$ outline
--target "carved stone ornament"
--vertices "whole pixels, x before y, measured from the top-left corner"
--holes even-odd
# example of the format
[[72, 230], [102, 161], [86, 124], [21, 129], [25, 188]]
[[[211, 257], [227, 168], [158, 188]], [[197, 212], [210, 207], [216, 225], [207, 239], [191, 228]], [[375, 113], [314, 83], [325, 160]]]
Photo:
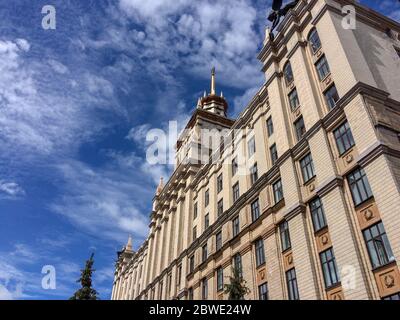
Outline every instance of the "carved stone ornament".
[[289, 265], [292, 264], [293, 260], [293, 259], [292, 255], [289, 255], [287, 259]]
[[311, 185], [310, 183], [309, 189], [311, 192], [315, 190], [315, 186], [313, 182]]
[[348, 163], [352, 162], [354, 158], [353, 155], [350, 154], [346, 156], [345, 161]]
[[384, 277], [384, 286], [385, 284], [386, 288], [390, 288], [394, 286], [395, 282], [395, 280], [393, 276], [392, 275], [388, 275]]
[[374, 214], [372, 210], [371, 209], [367, 209], [366, 211], [365, 209], [364, 216], [367, 221], [371, 220], [374, 216]]
[[321, 238], [321, 240], [322, 244], [326, 245], [327, 244], [329, 240], [327, 236], [325, 235], [324, 234]]

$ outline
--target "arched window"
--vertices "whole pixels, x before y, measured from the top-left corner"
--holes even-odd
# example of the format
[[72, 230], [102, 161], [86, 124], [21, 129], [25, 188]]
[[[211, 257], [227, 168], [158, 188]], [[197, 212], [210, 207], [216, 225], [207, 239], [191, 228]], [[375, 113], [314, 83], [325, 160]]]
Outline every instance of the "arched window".
[[313, 52], [314, 53], [315, 53], [321, 48], [321, 44], [320, 39], [318, 33], [316, 29], [313, 29], [310, 33], [308, 37], [308, 42], [309, 40], [311, 48]]
[[290, 62], [288, 62], [284, 67], [283, 71], [285, 79], [287, 85], [291, 83], [294, 79], [292, 70]]

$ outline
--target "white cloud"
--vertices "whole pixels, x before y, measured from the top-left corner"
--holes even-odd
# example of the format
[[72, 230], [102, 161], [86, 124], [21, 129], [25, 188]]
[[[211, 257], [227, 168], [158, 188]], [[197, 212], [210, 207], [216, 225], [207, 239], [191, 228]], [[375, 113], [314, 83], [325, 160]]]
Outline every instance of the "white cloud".
[[25, 195], [25, 190], [19, 185], [15, 182], [0, 180], [0, 198], [2, 194], [6, 196], [12, 198], [17, 198]]

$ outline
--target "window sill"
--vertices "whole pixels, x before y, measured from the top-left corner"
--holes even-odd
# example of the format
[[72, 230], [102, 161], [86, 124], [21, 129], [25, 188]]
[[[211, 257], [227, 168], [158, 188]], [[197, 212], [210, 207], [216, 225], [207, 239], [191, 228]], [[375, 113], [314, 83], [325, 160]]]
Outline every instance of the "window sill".
[[286, 248], [286, 249], [282, 251], [282, 254], [285, 254], [291, 250], [291, 247], [290, 247]]
[[[355, 209], [358, 210], [359, 210], [364, 206], [374, 201], [374, 196], [372, 196], [368, 198], [360, 203], [356, 205], [355, 204]], [[353, 201], [354, 203], [354, 200]]]
[[256, 266], [256, 270], [262, 269], [262, 268], [266, 266], [266, 262], [263, 263], [258, 266]]
[[[331, 77], [331, 72], [330, 72], [322, 79], [320, 79], [320, 82], [323, 83], [330, 77]], [[330, 83], [326, 85], [328, 85], [333, 81], [329, 82]]]
[[373, 268], [372, 271], [374, 273], [378, 272], [382, 270], [396, 265], [396, 260], [392, 260], [387, 263], [377, 267]]
[[310, 185], [311, 183], [315, 182], [316, 177], [315, 173], [313, 176], [303, 183], [303, 186], [306, 187]]
[[332, 286], [326, 287], [325, 291], [329, 291], [333, 289], [337, 288], [341, 286], [341, 282], [340, 281], [336, 283], [331, 285]]

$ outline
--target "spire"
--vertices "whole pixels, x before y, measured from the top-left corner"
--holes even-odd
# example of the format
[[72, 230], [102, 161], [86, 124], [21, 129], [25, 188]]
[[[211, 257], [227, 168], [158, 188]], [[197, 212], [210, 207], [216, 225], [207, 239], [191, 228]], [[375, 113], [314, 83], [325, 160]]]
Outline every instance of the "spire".
[[160, 194], [164, 186], [163, 177], [160, 177], [160, 181], [156, 191], [156, 195]]
[[201, 109], [202, 105], [201, 104], [201, 98], [199, 98], [197, 104], [197, 108], [200, 109]]
[[213, 67], [211, 73], [211, 90], [210, 94], [213, 95], [215, 95], [215, 91], [216, 93], [215, 88], [215, 67]]
[[132, 239], [131, 235], [129, 235], [127, 245], [126, 243], [125, 250], [130, 251], [132, 251]]

